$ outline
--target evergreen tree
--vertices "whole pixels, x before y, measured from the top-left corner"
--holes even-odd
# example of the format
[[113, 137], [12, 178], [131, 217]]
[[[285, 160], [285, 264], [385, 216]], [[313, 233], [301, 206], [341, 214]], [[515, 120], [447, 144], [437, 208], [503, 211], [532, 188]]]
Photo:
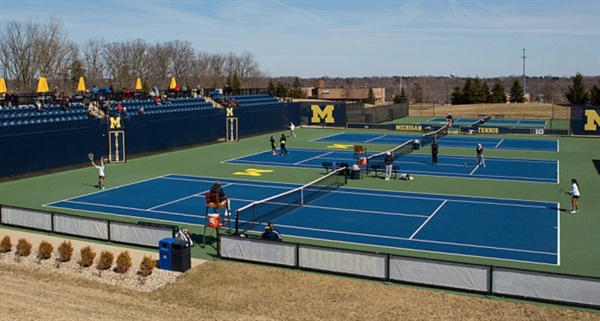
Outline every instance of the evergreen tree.
[[523, 88], [518, 80], [515, 80], [512, 87], [511, 88], [509, 93], [510, 97], [510, 102], [513, 103], [522, 103], [525, 101]]
[[492, 88], [489, 102], [492, 103], [506, 103], [506, 97], [504, 92], [504, 88], [502, 84], [499, 80], [498, 81], [497, 79]]
[[235, 90], [240, 90], [241, 88], [241, 81], [237, 74], [238, 73], [234, 73], [233, 78], [231, 82], [231, 83], [230, 87]]
[[487, 81], [484, 81], [480, 89], [479, 99], [480, 99], [479, 103], [485, 103], [489, 102], [491, 96], [489, 87], [487, 83]]
[[276, 89], [275, 94], [277, 97], [288, 97], [288, 89], [286, 85], [281, 82], [278, 82], [277, 85]]
[[457, 105], [464, 104], [464, 96], [460, 88], [458, 86], [456, 87], [455, 87], [452, 93], [451, 100], [452, 105]]
[[582, 75], [578, 72], [573, 79], [573, 87], [569, 86], [567, 92], [565, 96], [572, 105], [585, 105], [588, 100], [588, 93], [584, 85]]
[[290, 96], [293, 98], [305, 98], [302, 90], [300, 81], [298, 77], [296, 77], [294, 81], [292, 89], [290, 91]]
[[408, 101], [407, 98], [404, 88], [402, 88], [400, 93], [395, 95], [394, 95], [393, 99], [394, 103], [398, 104], [401, 103], [405, 103]]
[[476, 96], [477, 89], [475, 88], [473, 80], [470, 78], [465, 78], [465, 83], [462, 90], [461, 100], [462, 100], [461, 104], [471, 104], [473, 103]]
[[267, 90], [270, 95], [275, 96], [276, 94], [276, 86], [274, 81], [272, 80], [274, 79], [270, 79], [267, 88]]
[[367, 103], [371, 104], [375, 104], [376, 100], [373, 89], [370, 86], [369, 88], [368, 97], [366, 101]]
[[597, 84], [594, 84], [594, 85], [590, 91], [590, 104], [593, 106], [600, 106], [600, 89]]

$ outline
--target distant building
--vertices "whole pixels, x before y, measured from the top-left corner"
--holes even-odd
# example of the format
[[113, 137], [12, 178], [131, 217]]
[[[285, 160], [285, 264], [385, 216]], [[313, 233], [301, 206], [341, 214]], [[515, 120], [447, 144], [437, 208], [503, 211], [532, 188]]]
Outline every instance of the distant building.
[[[325, 79], [314, 80], [314, 87], [303, 87], [301, 88], [304, 94], [307, 98], [324, 100], [347, 101], [361, 101], [363, 102], [367, 100], [369, 96], [369, 87], [349, 87], [329, 88], [325, 87]], [[372, 88], [376, 104], [385, 103], [385, 88]]]

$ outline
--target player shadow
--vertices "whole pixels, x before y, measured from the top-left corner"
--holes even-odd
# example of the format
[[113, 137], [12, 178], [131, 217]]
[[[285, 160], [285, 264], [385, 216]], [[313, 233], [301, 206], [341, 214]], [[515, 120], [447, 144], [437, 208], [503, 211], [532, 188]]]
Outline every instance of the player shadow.
[[98, 185], [96, 184], [82, 183], [82, 185], [90, 187], [98, 188]]
[[570, 210], [568, 209], [555, 207], [551, 206], [552, 207], [547, 207], [552, 210], [557, 210], [561, 212], [570, 212]]

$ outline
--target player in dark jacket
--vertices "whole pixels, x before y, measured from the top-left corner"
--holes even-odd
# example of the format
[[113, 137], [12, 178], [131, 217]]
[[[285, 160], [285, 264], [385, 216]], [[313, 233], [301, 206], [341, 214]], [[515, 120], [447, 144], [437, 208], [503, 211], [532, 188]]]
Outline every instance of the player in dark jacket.
[[261, 239], [281, 242], [282, 238], [280, 234], [277, 230], [274, 229], [273, 224], [272, 222], [269, 222], [265, 228], [265, 229], [261, 236]]

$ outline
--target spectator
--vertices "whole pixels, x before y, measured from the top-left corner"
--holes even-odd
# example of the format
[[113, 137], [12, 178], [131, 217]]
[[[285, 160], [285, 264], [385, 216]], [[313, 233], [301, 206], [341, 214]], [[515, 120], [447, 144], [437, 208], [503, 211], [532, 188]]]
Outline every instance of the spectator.
[[34, 104], [36, 111], [41, 112], [45, 111], [45, 109], [43, 107], [41, 102], [37, 99], [35, 99]]
[[83, 106], [85, 109], [89, 109], [90, 104], [91, 100], [91, 95], [89, 90], [86, 90], [83, 94], [83, 101], [82, 99]]
[[158, 96], [154, 96], [154, 103], [157, 105], [161, 105], [161, 98]]
[[142, 116], [145, 115], [145, 111], [143, 107], [141, 107], [138, 112], [138, 115]]
[[119, 101], [117, 104], [116, 110], [117, 112], [117, 114], [121, 115], [123, 112], [123, 107]]
[[89, 110], [87, 116], [88, 119], [95, 119], [97, 118], [95, 114], [94, 114], [92, 110]]
[[171, 104], [171, 102], [169, 98], [168, 99], [167, 95], [163, 95], [161, 101], [161, 103], [166, 104]]
[[70, 101], [68, 97], [64, 99], [63, 99], [61, 103], [61, 109], [62, 111], [66, 111], [70, 110]]
[[98, 89], [96, 85], [93, 85], [92, 89], [93, 99], [94, 101], [98, 101]]
[[264, 231], [261, 236], [261, 239], [266, 240], [277, 241], [282, 242], [282, 238], [280, 234], [277, 230], [275, 230], [272, 222], [268, 222], [267, 226], [266, 226]]
[[20, 93], [18, 86], [14, 91], [12, 95], [12, 106], [17, 107], [19, 107], [19, 103]]
[[11, 107], [12, 105], [12, 95], [13, 91], [11, 89], [11, 91], [5, 94], [4, 99], [4, 105], [7, 107]]

